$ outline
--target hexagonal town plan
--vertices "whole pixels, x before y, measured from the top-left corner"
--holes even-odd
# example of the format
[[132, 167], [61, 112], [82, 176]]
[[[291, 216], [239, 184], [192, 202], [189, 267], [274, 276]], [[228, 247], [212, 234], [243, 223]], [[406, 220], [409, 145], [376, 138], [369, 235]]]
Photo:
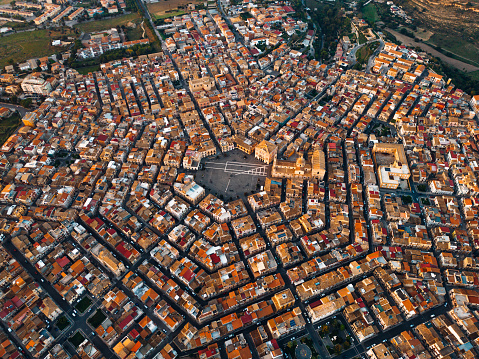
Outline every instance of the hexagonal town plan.
[[[318, 358], [478, 358], [479, 263], [476, 256], [479, 245], [478, 126], [479, 97], [466, 94], [427, 67], [427, 55], [383, 40], [382, 34], [371, 33], [379, 47], [362, 71], [350, 69], [349, 52], [362, 46], [343, 38], [338, 44], [335, 61], [324, 64], [293, 48], [292, 33], [311, 45], [319, 30], [298, 19], [291, 5], [248, 5], [248, 20], [238, 15], [243, 10], [222, 0], [208, 10], [193, 10], [160, 26], [162, 51], [103, 63], [97, 71], [83, 75], [61, 63], [49, 79], [36, 72], [20, 81], [23, 91], [42, 95], [37, 107], [21, 116], [23, 124], [1, 145], [0, 244], [0, 353], [3, 358], [135, 358], [174, 359], [178, 357], [245, 359]], [[0, 114], [4, 117], [15, 116], [15, 106], [3, 105]]]

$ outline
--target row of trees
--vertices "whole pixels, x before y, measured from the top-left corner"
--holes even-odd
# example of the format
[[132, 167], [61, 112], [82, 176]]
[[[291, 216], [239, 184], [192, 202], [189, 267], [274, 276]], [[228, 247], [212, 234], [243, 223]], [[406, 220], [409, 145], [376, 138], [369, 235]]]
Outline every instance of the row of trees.
[[93, 66], [97, 65], [111, 61], [128, 57], [150, 54], [155, 52], [154, 46], [151, 44], [138, 44], [140, 45], [135, 45], [129, 48], [124, 48], [108, 51], [96, 58], [82, 61], [70, 57], [68, 65], [73, 68], [77, 68]]

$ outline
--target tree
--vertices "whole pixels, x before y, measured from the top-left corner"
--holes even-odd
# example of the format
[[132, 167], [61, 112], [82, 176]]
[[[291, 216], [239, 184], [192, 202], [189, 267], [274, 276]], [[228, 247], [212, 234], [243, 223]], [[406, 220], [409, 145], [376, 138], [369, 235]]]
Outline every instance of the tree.
[[32, 103], [32, 99], [30, 98], [26, 99], [24, 99], [20, 101], [20, 105], [23, 107], [28, 108], [30, 107]]
[[329, 333], [329, 329], [328, 325], [324, 324], [326, 325], [323, 325], [321, 328], [321, 332], [324, 334], [322, 335], [327, 335]]
[[334, 346], [334, 352], [338, 354], [340, 354], [342, 350], [341, 347], [341, 345], [337, 344]]
[[14, 8], [16, 5], [16, 1], [14, 0], [10, 2], [11, 7]]

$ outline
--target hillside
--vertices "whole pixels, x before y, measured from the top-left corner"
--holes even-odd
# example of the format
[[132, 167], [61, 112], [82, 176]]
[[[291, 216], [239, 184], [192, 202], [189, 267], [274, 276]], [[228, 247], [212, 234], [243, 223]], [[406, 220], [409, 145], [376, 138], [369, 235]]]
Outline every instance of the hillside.
[[399, 0], [398, 4], [402, 6], [407, 13], [415, 19], [414, 23], [418, 26], [426, 29], [433, 33], [427, 42], [433, 45], [438, 46], [452, 53], [470, 60], [479, 63], [479, 1], [475, 0], [467, 2], [449, 1], [413, 0]]

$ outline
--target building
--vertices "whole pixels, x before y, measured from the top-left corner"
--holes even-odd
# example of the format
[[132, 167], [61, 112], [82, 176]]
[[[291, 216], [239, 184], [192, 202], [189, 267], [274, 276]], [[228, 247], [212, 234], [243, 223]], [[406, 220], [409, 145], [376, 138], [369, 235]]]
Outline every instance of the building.
[[247, 154], [252, 154], [257, 144], [257, 142], [251, 139], [245, 137], [239, 134], [236, 134], [233, 138], [234, 144], [235, 142], [236, 147]]
[[[397, 189], [401, 180], [407, 180], [410, 176], [410, 170], [408, 166], [403, 144], [379, 143], [375, 143], [372, 151], [375, 157], [380, 184], [381, 188]], [[386, 154], [383, 156], [380, 154]]]
[[13, 110], [5, 107], [0, 107], [0, 118], [6, 118], [12, 115], [13, 114]]
[[213, 78], [209, 77], [202, 77], [204, 78], [194, 79], [190, 80], [189, 83], [190, 90], [193, 92], [204, 90], [204, 91], [208, 91], [212, 90], [215, 86], [215, 82]]
[[277, 146], [273, 143], [269, 141], [265, 140], [262, 140], [255, 148], [255, 158], [264, 162], [268, 164], [272, 162], [274, 158], [277, 154]]
[[298, 158], [294, 161], [282, 160], [278, 160], [275, 155], [273, 162], [272, 173], [273, 177], [287, 178], [310, 179], [314, 178], [321, 180], [324, 178], [326, 166], [325, 165], [325, 157], [323, 152], [318, 150], [314, 150], [310, 160], [306, 160], [301, 153], [300, 153]]
[[305, 320], [301, 313], [301, 308], [297, 307], [292, 310], [276, 317], [267, 321], [267, 327], [273, 338], [277, 339], [284, 335], [297, 331], [303, 328], [306, 324]]
[[280, 292], [274, 295], [272, 298], [273, 303], [276, 309], [276, 311], [280, 311], [291, 307], [294, 306], [295, 299], [290, 289], [286, 289], [286, 290]]
[[34, 73], [29, 75], [22, 81], [21, 86], [22, 90], [26, 93], [35, 94], [46, 96], [50, 94], [52, 90], [52, 86], [50, 82], [42, 78], [39, 73]]

